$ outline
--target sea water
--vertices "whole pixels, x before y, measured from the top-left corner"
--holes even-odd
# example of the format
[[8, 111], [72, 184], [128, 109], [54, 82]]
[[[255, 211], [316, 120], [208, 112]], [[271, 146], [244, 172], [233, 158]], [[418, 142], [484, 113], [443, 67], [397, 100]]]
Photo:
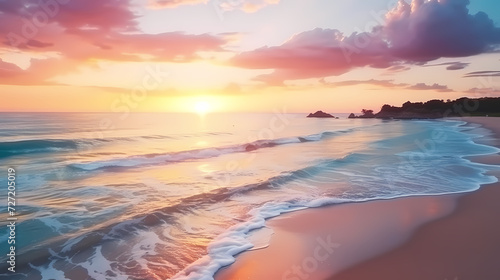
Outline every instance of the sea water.
[[[0, 161], [4, 174], [0, 179], [0, 194], [4, 199], [7, 195], [7, 167], [16, 169], [16, 209], [17, 215], [16, 240], [17, 274], [6, 273], [6, 257], [1, 257], [2, 276], [11, 279], [143, 279], [212, 279], [218, 269], [232, 263], [237, 253], [267, 246], [265, 239], [251, 235], [264, 227], [268, 219], [287, 212], [333, 204], [393, 198], [416, 195], [434, 195], [474, 191], [484, 184], [496, 182], [496, 178], [485, 173], [495, 167], [471, 162], [469, 156], [498, 153], [498, 149], [484, 144], [489, 131], [458, 120], [435, 120], [407, 121], [364, 119], [308, 119], [302, 114], [159, 114], [44, 113], [36, 114], [0, 113]], [[2, 256], [6, 256], [8, 247], [7, 211], [0, 211], [0, 245]]]

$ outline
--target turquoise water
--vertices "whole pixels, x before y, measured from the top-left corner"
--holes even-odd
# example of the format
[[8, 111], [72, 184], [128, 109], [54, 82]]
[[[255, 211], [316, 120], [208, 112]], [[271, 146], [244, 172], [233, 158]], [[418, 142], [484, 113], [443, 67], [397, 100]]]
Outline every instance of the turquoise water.
[[[219, 268], [232, 263], [236, 254], [257, 247], [248, 238], [251, 231], [265, 226], [265, 220], [289, 211], [338, 203], [417, 195], [456, 193], [476, 190], [482, 184], [495, 182], [496, 178], [484, 173], [496, 167], [473, 163], [465, 157], [497, 153], [497, 148], [478, 143], [488, 131], [460, 121], [388, 121], [369, 119], [307, 119], [301, 114], [210, 114], [203, 116], [192, 114], [132, 114], [128, 116], [113, 114], [25, 114], [1, 113], [0, 118], [0, 161], [5, 175], [0, 178], [0, 185], [7, 186], [7, 167], [16, 168], [18, 220], [16, 242], [18, 260], [29, 260], [30, 264], [19, 267], [18, 274], [8, 274], [9, 279], [78, 279], [76, 275], [84, 275], [91, 279], [210, 279]], [[6, 210], [1, 212], [0, 248], [6, 255], [8, 232], [4, 222], [8, 218]], [[2, 198], [8, 193], [5, 186], [0, 191]]]

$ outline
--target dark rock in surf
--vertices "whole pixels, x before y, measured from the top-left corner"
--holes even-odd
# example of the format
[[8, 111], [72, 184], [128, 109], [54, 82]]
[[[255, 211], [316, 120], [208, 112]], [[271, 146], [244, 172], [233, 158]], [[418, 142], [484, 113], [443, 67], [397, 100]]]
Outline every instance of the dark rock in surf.
[[257, 150], [257, 146], [253, 145], [254, 144], [250, 144], [245, 147], [245, 151], [248, 151], [246, 152]]
[[308, 118], [336, 118], [333, 115], [326, 113], [322, 111], [317, 111], [317, 112], [309, 114], [307, 117]]

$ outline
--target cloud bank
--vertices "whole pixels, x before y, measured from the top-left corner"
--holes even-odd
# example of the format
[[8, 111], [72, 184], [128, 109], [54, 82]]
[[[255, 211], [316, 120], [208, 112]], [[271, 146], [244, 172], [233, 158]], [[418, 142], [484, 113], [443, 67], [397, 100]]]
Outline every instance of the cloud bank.
[[378, 38], [368, 41], [362, 51], [352, 50], [350, 46], [368, 34], [354, 34], [347, 38], [338, 30], [316, 28], [311, 31], [304, 32], [296, 35], [282, 45], [274, 47], [265, 47], [251, 51], [242, 53], [234, 57], [231, 62], [234, 66], [253, 69], [275, 69], [274, 73], [257, 77], [256, 79], [275, 85], [282, 84], [283, 80], [331, 76], [343, 74], [356, 67], [370, 66], [377, 68], [387, 68], [394, 65], [394, 59], [389, 55], [387, 44], [382, 40]]
[[359, 85], [371, 85], [380, 87], [385, 88], [397, 88], [413, 90], [433, 90], [441, 92], [454, 92], [445, 85], [441, 85], [436, 83], [432, 85], [428, 85], [424, 83], [419, 83], [411, 85], [404, 83], [396, 83], [392, 80], [377, 80], [373, 79], [367, 80], [350, 80], [335, 82], [326, 82], [323, 78], [318, 81], [324, 85], [334, 87], [354, 86]]
[[435, 90], [441, 92], [451, 92], [452, 90], [448, 88], [448, 87], [444, 85], [440, 85], [436, 83], [432, 85], [428, 85], [424, 83], [419, 83], [412, 86], [408, 87], [408, 89], [417, 90]]
[[101, 0], [97, 1], [77, 0], [34, 0], [14, 1], [0, 0], [0, 42], [4, 48], [29, 56], [38, 53], [50, 52], [59, 54], [59, 59], [31, 59], [31, 67], [25, 71], [19, 68], [14, 64], [3, 61], [0, 66], [10, 71], [1, 70], [0, 83], [7, 84], [38, 83], [43, 84], [47, 79], [60, 74], [65, 74], [82, 66], [91, 64], [97, 60], [122, 61], [132, 62], [139, 61], [188, 62], [200, 59], [199, 52], [208, 51], [214, 52], [221, 51], [229, 39], [225, 35], [201, 34], [194, 35], [181, 32], [169, 32], [157, 34], [146, 34], [139, 32], [136, 20], [137, 16], [129, 9], [132, 5], [131, 0]]
[[466, 74], [464, 77], [500, 77], [500, 71], [478, 71], [474, 72], [471, 72]]
[[[387, 13], [384, 25], [375, 27], [372, 32], [354, 33], [348, 36], [335, 29], [315, 29], [298, 34], [280, 46], [261, 48], [236, 55], [231, 62], [235, 66], [254, 69], [275, 69], [272, 74], [256, 77], [256, 79], [274, 85], [282, 84], [286, 80], [317, 78], [334, 75], [340, 75], [358, 67], [386, 68], [391, 69], [400, 68], [404, 65], [413, 64], [421, 65], [440, 58], [470, 56], [492, 51], [500, 47], [500, 30], [484, 12], [470, 14], [468, 8], [469, 0], [413, 0], [410, 5], [401, 0], [395, 8]], [[455, 63], [448, 66], [448, 70], [457, 70], [465, 68], [467, 64]]]

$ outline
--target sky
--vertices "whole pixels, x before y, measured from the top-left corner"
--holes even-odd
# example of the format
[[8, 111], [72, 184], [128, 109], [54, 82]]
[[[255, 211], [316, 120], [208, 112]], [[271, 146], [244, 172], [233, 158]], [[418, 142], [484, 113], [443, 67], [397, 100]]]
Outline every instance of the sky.
[[495, 0], [265, 0], [23, 0], [0, 0], [0, 111], [31, 112], [244, 112], [309, 112], [319, 110], [340, 113], [358, 112], [362, 109], [378, 110], [384, 104], [399, 105], [407, 101], [424, 101], [432, 99], [454, 99], [465, 96], [472, 97], [500, 96], [500, 1]]

